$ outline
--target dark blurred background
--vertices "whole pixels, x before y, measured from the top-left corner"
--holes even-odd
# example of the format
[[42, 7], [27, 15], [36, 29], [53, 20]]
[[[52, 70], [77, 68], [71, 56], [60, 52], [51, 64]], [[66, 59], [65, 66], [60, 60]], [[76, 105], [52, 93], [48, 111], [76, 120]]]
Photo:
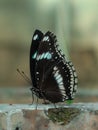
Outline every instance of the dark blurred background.
[[41, 29], [44, 33], [49, 30], [54, 32], [57, 36], [58, 41], [60, 45], [60, 47], [68, 58], [72, 61], [76, 69], [78, 75], [79, 81], [78, 90], [75, 102], [98, 102], [98, 0], [27, 0], [0, 0], [0, 103], [30, 103], [31, 101], [30, 85], [17, 73], [16, 69], [18, 68], [26, 73], [30, 78], [29, 69], [29, 54], [31, 41], [33, 33], [35, 29]]

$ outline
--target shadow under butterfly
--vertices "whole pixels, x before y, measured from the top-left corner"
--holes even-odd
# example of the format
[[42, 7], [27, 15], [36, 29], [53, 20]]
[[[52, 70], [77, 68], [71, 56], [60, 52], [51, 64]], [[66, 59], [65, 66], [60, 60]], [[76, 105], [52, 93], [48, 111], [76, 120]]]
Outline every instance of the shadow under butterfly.
[[39, 30], [35, 30], [32, 40], [30, 51], [30, 70], [32, 85], [31, 92], [32, 90], [32, 95], [34, 94], [39, 98], [44, 100], [45, 101], [47, 100], [53, 103], [63, 102], [66, 100], [73, 100], [77, 89], [77, 81], [78, 83], [76, 71], [72, 63], [73, 62], [67, 61], [67, 60], [60, 50], [58, 48], [56, 36], [53, 33], [49, 32], [49, 31], [44, 34]]

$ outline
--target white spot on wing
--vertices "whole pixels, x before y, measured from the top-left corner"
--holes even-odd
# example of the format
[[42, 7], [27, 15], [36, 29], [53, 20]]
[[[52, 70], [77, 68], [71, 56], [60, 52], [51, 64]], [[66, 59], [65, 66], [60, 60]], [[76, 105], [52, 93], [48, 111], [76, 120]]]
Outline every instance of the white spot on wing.
[[78, 83], [78, 79], [76, 77], [75, 79], [75, 83]]
[[71, 81], [70, 80], [70, 84], [73, 84], [75, 82]]
[[36, 72], [36, 74], [39, 74], [39, 72]]
[[75, 92], [77, 89], [77, 85], [75, 85], [74, 88]]
[[47, 57], [49, 53], [47, 52], [46, 54], [45, 52], [44, 59], [47, 58]]
[[60, 83], [62, 81], [62, 77], [58, 79], [57, 82]]
[[55, 59], [59, 58], [57, 57], [56, 55]]
[[57, 71], [54, 75], [55, 78], [55, 80], [58, 75]]
[[37, 58], [38, 61], [40, 59], [40, 55], [38, 55]]
[[44, 53], [42, 54], [41, 55], [40, 60], [44, 58], [45, 53]]
[[75, 73], [74, 71], [74, 76], [77, 77], [76, 71]]
[[37, 60], [47, 59], [48, 60], [52, 58], [52, 54], [48, 52], [47, 53], [43, 53], [37, 56]]
[[49, 53], [48, 52], [47, 58], [48, 60], [52, 58], [52, 55]]
[[60, 74], [55, 78], [58, 79], [61, 77]]
[[56, 66], [52, 69], [57, 70], [57, 67]]
[[38, 35], [36, 35], [38, 34], [34, 35], [33, 40], [34, 40], [38, 39]]
[[36, 51], [32, 57], [34, 60], [36, 58], [37, 54], [37, 53]]
[[55, 71], [53, 71], [54, 77], [58, 85], [58, 87], [61, 93], [62, 97], [62, 101], [64, 101], [66, 96], [66, 92], [64, 91], [66, 91], [63, 83], [63, 79], [61, 75], [57, 66], [54, 66], [53, 70]]
[[49, 37], [47, 36], [46, 35], [43, 39], [43, 41], [49, 41]]
[[71, 83], [70, 88], [73, 88], [73, 85]]

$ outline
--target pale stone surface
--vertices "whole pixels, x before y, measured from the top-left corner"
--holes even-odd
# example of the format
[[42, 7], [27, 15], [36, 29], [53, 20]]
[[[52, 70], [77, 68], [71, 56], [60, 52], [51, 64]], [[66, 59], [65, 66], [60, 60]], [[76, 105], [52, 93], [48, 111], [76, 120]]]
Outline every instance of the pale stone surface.
[[[38, 105], [37, 110], [34, 108], [36, 108], [36, 104], [30, 105], [15, 105], [1, 104], [0, 107], [0, 130], [98, 130], [98, 103], [78, 103], [69, 105], [62, 104], [62, 107], [65, 107], [65, 111], [69, 110], [68, 109], [72, 111], [70, 112], [72, 113], [67, 115], [67, 118], [63, 120], [68, 123], [62, 125], [57, 121], [53, 122], [52, 118], [50, 118], [47, 116], [47, 112], [44, 112], [51, 108], [55, 109], [53, 105]], [[68, 117], [69, 115], [72, 116], [71, 114], [75, 114], [74, 113], [73, 109], [78, 109], [81, 111], [68, 122], [67, 121], [69, 117]], [[59, 107], [61, 107], [61, 105], [56, 106]], [[62, 112], [65, 114], [63, 110]], [[59, 114], [58, 112], [58, 116], [59, 118]], [[60, 110], [59, 112], [61, 112]]]
[[7, 113], [5, 112], [0, 112], [0, 130], [7, 130]]
[[17, 110], [15, 113], [15, 111], [10, 113], [9, 117], [10, 115], [9, 124], [9, 128], [11, 128], [11, 130], [21, 130], [22, 129], [23, 121], [23, 114], [21, 110]]

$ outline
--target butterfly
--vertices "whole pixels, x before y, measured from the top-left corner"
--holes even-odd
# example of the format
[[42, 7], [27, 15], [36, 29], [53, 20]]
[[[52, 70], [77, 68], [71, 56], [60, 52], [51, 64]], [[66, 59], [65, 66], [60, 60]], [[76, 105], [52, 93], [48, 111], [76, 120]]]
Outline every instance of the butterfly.
[[55, 35], [51, 32], [49, 31], [44, 34], [39, 30], [35, 30], [34, 35], [33, 33], [32, 41], [30, 49], [30, 72], [32, 84], [32, 89], [31, 87], [32, 94], [35, 94], [38, 98], [42, 99], [47, 100], [53, 103], [63, 102], [67, 100], [73, 100], [77, 89], [77, 83], [78, 83], [76, 71], [71, 61], [68, 61], [65, 56], [59, 48], [59, 45], [57, 44], [57, 40]]

